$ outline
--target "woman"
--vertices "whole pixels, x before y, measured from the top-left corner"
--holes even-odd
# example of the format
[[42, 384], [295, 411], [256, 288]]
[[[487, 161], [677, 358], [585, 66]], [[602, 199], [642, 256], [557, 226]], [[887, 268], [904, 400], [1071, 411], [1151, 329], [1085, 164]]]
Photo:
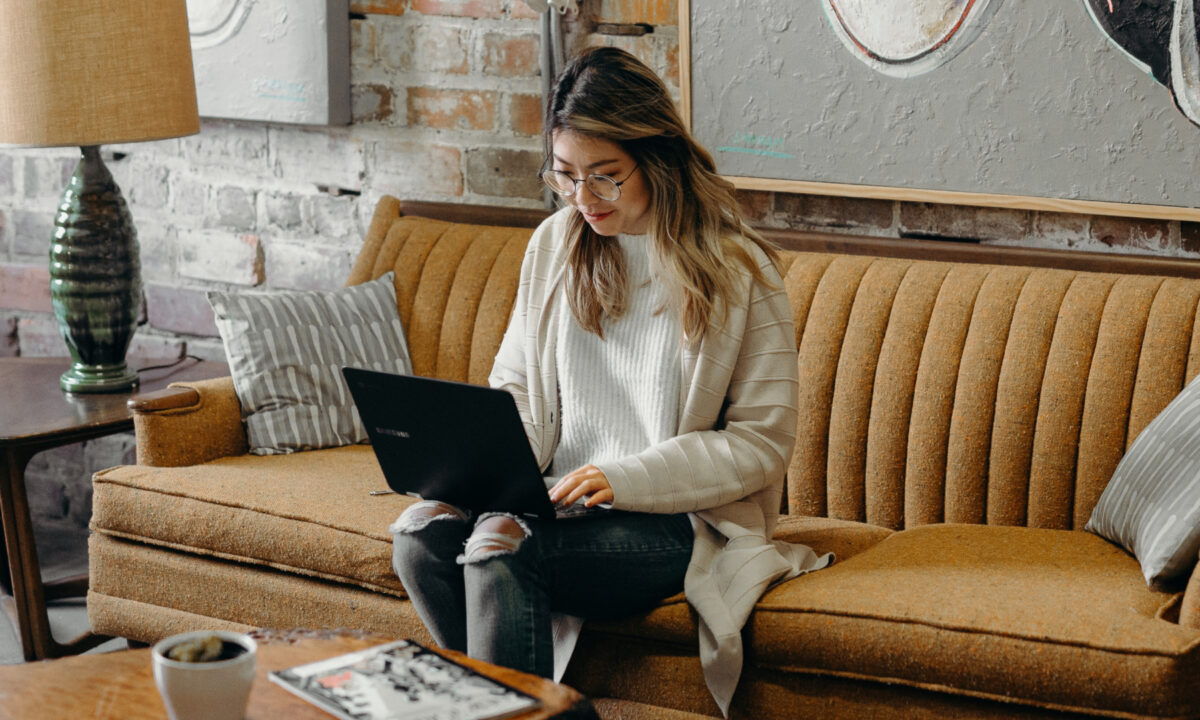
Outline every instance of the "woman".
[[564, 69], [548, 103], [545, 126], [548, 165], [540, 176], [568, 205], [537, 228], [526, 251], [514, 311], [489, 381], [513, 394], [553, 500], [563, 507], [579, 503], [596, 512], [580, 517], [542, 522], [497, 514], [475, 518], [440, 502], [420, 502], [396, 521], [394, 565], [418, 613], [440, 645], [525, 671], [560, 676], [575, 638], [555, 643], [551, 614], [606, 619], [644, 611], [683, 588], [701, 620], [701, 655], [709, 687], [725, 713], [741, 670], [741, 629], [754, 603], [770, 582], [827, 565], [806, 547], [770, 542], [796, 426], [796, 358], [790, 308], [769, 246], [744, 223], [731, 185], [717, 176], [711, 157], [690, 137], [660, 80], [635, 57], [613, 48], [587, 50]]

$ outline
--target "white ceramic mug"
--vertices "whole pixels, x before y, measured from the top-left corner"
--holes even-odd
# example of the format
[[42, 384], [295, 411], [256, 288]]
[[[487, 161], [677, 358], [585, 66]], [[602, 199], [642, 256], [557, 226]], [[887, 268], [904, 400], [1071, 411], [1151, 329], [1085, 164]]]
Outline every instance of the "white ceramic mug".
[[[199, 631], [175, 635], [162, 640], [152, 648], [153, 672], [156, 684], [171, 720], [243, 720], [256, 669], [257, 645], [254, 640], [243, 634], [224, 631]], [[244, 650], [233, 658], [208, 662], [183, 662], [171, 659], [167, 654], [171, 648], [180, 643], [197, 640], [214, 634], [224, 642], [239, 646]]]

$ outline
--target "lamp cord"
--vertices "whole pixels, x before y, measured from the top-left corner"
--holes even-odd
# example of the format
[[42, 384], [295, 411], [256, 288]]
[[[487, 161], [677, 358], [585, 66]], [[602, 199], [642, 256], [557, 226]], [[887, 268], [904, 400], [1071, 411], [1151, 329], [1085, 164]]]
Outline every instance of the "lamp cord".
[[170, 363], [148, 366], [135, 369], [135, 372], [141, 373], [147, 371], [170, 368], [174, 367], [189, 359], [201, 362], [205, 359], [195, 355], [185, 353], [184, 355]]

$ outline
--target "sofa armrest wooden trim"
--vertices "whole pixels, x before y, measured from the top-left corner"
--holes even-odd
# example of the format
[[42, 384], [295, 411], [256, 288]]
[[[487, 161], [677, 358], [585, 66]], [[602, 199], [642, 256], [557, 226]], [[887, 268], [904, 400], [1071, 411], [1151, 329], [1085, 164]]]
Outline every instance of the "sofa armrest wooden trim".
[[161, 390], [134, 395], [127, 402], [128, 408], [135, 413], [149, 413], [180, 409], [193, 406], [199, 403], [200, 397], [199, 393], [192, 388], [173, 386]]
[[241, 415], [241, 408], [230, 377], [173, 384], [163, 391], [148, 393], [132, 398], [129, 405], [133, 410], [138, 464], [165, 467], [201, 464], [218, 458], [241, 455], [248, 453], [248, 443]]

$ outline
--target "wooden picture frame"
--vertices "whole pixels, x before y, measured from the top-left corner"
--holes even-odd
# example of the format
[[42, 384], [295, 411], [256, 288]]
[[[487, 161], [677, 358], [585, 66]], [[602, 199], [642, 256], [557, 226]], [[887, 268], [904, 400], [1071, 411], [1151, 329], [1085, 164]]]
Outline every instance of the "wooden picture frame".
[[[1200, 193], [1194, 193], [1189, 204], [1158, 204], [1150, 202], [1126, 202], [1109, 200], [1081, 199], [1043, 194], [1012, 192], [985, 192], [915, 187], [898, 184], [853, 183], [761, 176], [735, 173], [723, 174], [740, 189], [759, 191], [839, 196], [923, 203], [934, 203], [1066, 213], [1077, 213], [1137, 218], [1188, 221], [1200, 221]], [[695, 7], [715, 0], [678, 0], [679, 24], [681, 111], [690, 130], [695, 133], [697, 105], [693, 64], [694, 38], [692, 26]], [[1014, 12], [1019, 4], [1010, 2], [1004, 9]], [[698, 135], [699, 140], [713, 151], [712, 143]], [[1163, 87], [1160, 99], [1170, 97], [1167, 89]], [[722, 159], [714, 152], [720, 169]]]

